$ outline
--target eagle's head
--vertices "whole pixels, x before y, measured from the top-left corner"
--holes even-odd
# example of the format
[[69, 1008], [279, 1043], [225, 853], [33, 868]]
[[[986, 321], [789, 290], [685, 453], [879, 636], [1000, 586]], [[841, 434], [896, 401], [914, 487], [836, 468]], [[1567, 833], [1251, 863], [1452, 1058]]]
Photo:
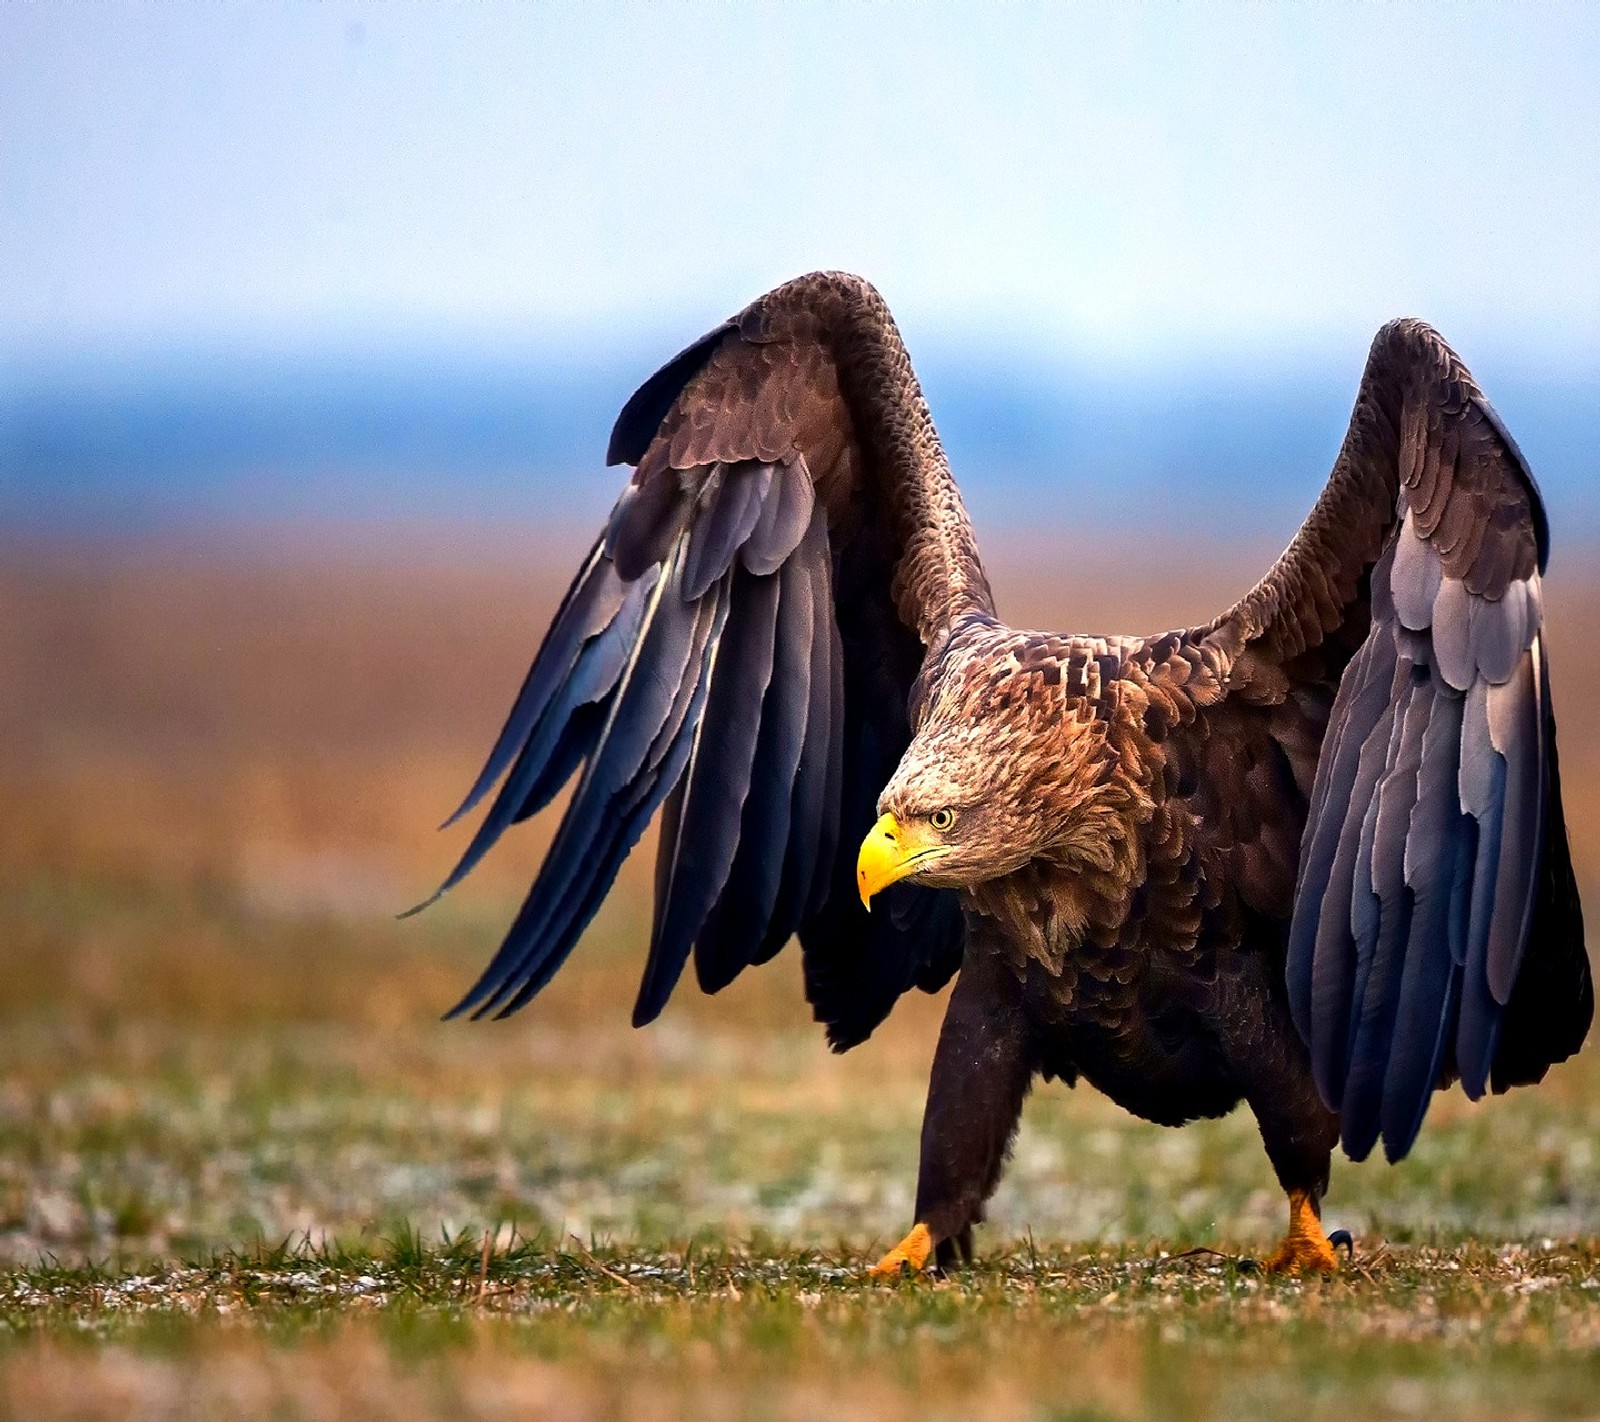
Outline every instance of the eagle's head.
[[865, 904], [880, 890], [902, 879], [933, 887], [968, 887], [1011, 873], [1034, 859], [1099, 861], [1107, 833], [1117, 832], [1107, 821], [1108, 795], [1117, 767], [1108, 737], [1114, 696], [1098, 674], [1084, 677], [1084, 655], [1076, 641], [997, 631], [959, 650], [942, 665], [912, 740], [877, 804], [880, 817], [862, 843], [858, 860], [858, 887]]

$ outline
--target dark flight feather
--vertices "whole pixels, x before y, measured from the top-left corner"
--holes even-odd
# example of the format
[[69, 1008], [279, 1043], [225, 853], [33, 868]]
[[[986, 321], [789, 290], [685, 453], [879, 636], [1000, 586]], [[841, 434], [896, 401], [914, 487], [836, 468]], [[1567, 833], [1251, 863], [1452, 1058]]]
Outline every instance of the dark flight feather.
[[[941, 986], [960, 964], [961, 918], [955, 893], [900, 884], [884, 892], [881, 905], [868, 917], [854, 901], [855, 868], [852, 856], [838, 854], [833, 861], [831, 887], [821, 909], [800, 926], [807, 996], [818, 1019], [827, 1026], [829, 1044], [841, 1052], [865, 1039], [887, 1015], [900, 996], [919, 981]], [[837, 820], [841, 844], [858, 845], [876, 819], [876, 786], [887, 782], [910, 737], [898, 708], [872, 697], [845, 707], [842, 794]], [[938, 906], [926, 926], [907, 917], [907, 904], [931, 901]], [[851, 683], [851, 647], [845, 645], [846, 683]]]
[[[1470, 823], [1461, 811], [1456, 785], [1463, 698], [1451, 690], [1435, 687], [1418, 766], [1416, 802], [1411, 812], [1404, 851], [1405, 880], [1412, 897], [1409, 930], [1387, 1066], [1382, 1088], [1379, 1125], [1389, 1159], [1402, 1158], [1414, 1141], [1445, 1060], [1464, 958], [1466, 891], [1472, 858]], [[1462, 959], [1457, 959], [1455, 944], [1462, 944]]]
[[1546, 748], [1542, 862], [1526, 952], [1504, 1015], [1490, 1085], [1496, 1093], [1542, 1080], [1550, 1065], [1575, 1053], [1584, 1041], [1594, 1016], [1594, 995], [1589, 961], [1584, 941], [1582, 910], [1571, 860], [1561, 800], [1557, 743], [1550, 697], [1549, 671], [1541, 638], [1539, 646], [1539, 679]]
[[630, 483], [613, 509], [604, 536], [603, 545], [619, 577], [629, 584], [666, 559], [689, 519], [694, 508], [695, 492], [689, 482], [674, 472], [647, 481]]
[[[563, 682], [537, 662], [524, 688], [534, 694], [520, 696], [512, 716], [518, 723], [515, 735], [502, 740], [517, 757], [494, 802], [453, 870], [431, 897], [411, 913], [437, 900], [462, 880], [500, 838], [505, 829], [558, 792], [575, 766], [575, 753], [590, 754], [595, 736], [584, 729], [595, 721], [587, 709], [608, 703], [626, 664], [654, 587], [654, 576], [628, 587], [616, 613], [599, 634], [582, 643], [569, 663], [570, 638], [554, 643], [552, 659], [567, 665]], [[480, 778], [480, 784], [490, 784], [499, 771], [490, 766]], [[601, 564], [596, 578], [608, 576], [608, 570]]]
[[695, 739], [667, 882], [667, 902], [652, 941], [634, 1012], [635, 1027], [658, 1016], [688, 959], [691, 946], [724, 888], [736, 855], [744, 808], [748, 800], [764, 702], [771, 678], [780, 586], [775, 576], [758, 578], [740, 569], [730, 576], [730, 614], [712, 659], [704, 723]]
[[542, 766], [527, 788], [513, 816], [512, 823], [521, 823], [546, 808], [593, 751], [609, 714], [610, 696], [579, 705], [572, 711]]
[[1340, 1112], [1347, 1150], [1354, 1159], [1363, 1159], [1377, 1139], [1396, 1017], [1399, 1011], [1408, 943], [1413, 921], [1413, 898], [1404, 876], [1406, 838], [1416, 801], [1424, 735], [1435, 698], [1426, 667], [1415, 668], [1404, 707], [1396, 711], [1396, 732], [1385, 774], [1368, 813], [1373, 826], [1366, 862], [1370, 885], [1379, 907], [1377, 930], [1366, 972], [1358, 977], [1357, 1000], [1359, 1004]]
[[[1326, 1102], [1334, 1103], [1343, 1098], [1349, 1053], [1350, 1015], [1358, 1003], [1355, 986], [1360, 961], [1354, 934], [1354, 906], [1363, 826], [1384, 766], [1395, 722], [1397, 694], [1409, 686], [1409, 663], [1398, 659], [1389, 662], [1391, 691], [1382, 698], [1376, 722], [1361, 742], [1352, 768], [1348, 795], [1336, 800], [1330, 793], [1327, 811], [1339, 827], [1313, 939], [1314, 956], [1309, 972], [1311, 987], [1309, 1046], [1316, 1080]], [[1369, 882], [1360, 889], [1364, 903], [1371, 894]]]
[[442, 827], [448, 828], [473, 809], [519, 753], [554, 695], [568, 677], [585, 642], [603, 631], [618, 614], [629, 591], [606, 565], [601, 546], [597, 544], [574, 580], [527, 675], [506, 722], [472, 788]]
[[772, 482], [772, 466], [765, 464], [719, 464], [710, 471], [701, 497], [704, 507], [695, 520], [689, 539], [683, 596], [690, 601], [702, 596], [711, 583], [725, 574], [757, 525]]
[[840, 838], [840, 788], [844, 772], [845, 684], [840, 632], [834, 614], [832, 575], [821, 512], [813, 512], [811, 529], [799, 550], [811, 597], [812, 655], [808, 685], [807, 729], [791, 814], [793, 829], [771, 930], [762, 952], [771, 954], [809, 918], [822, 911], [831, 886], [835, 854]]
[[564, 863], [556, 858], [559, 844], [553, 846], [547, 865], [554, 859], [560, 867], [549, 883], [550, 908], [542, 916], [523, 956], [493, 998], [478, 1010], [506, 1017], [528, 1001], [575, 945], [579, 934], [597, 909], [625, 855], [641, 835], [650, 818], [677, 783], [692, 747], [697, 720], [706, 698], [708, 682], [704, 673], [706, 653], [719, 634], [727, 613], [726, 599], [718, 596], [696, 607], [688, 668], [642, 761], [610, 798], [605, 815], [587, 844], [575, 836], [568, 846]]
[[1301, 1037], [1309, 1043], [1312, 1035], [1314, 973], [1316, 941], [1343, 826], [1343, 818], [1326, 812], [1326, 806], [1350, 803], [1363, 746], [1388, 705], [1397, 652], [1393, 637], [1370, 637], [1363, 645], [1340, 684], [1322, 754], [1318, 762], [1301, 857], [1302, 865], [1288, 951], [1288, 981], [1291, 1009]]
[[774, 921], [790, 835], [791, 817], [807, 730], [814, 630], [813, 609], [809, 577], [800, 559], [781, 565], [771, 678], [761, 707], [759, 733], [750, 772], [751, 790], [741, 814], [736, 855], [716, 903], [695, 942], [696, 977], [702, 991], [717, 993], [753, 962], [770, 933], [781, 932], [781, 942], [792, 936], [796, 923], [779, 928]]
[[1491, 684], [1487, 695], [1491, 740], [1507, 766], [1502, 841], [1516, 846], [1516, 852], [1501, 854], [1494, 890], [1495, 909], [1486, 947], [1485, 972], [1494, 1001], [1503, 1005], [1509, 1000], [1531, 920], [1535, 872], [1542, 850], [1544, 778], [1541, 707], [1533, 672], [1542, 647], [1535, 641], [1508, 682]]
[[[595, 856], [584, 879], [578, 883], [579, 894], [553, 916], [543, 917], [542, 906], [525, 905], [523, 927], [531, 935], [522, 959], [491, 999], [475, 1011], [474, 1016], [493, 1014], [501, 1019], [519, 1010], [551, 979], [576, 944], [579, 934], [596, 912], [628, 852], [632, 849], [685, 767], [693, 739], [692, 720], [686, 719], [671, 735], [665, 745], [655, 778], [637, 784], [623, 802], [615, 833], [595, 848]], [[687, 719], [697, 716], [703, 704], [706, 686], [702, 680], [692, 692], [687, 707]]]
[[1489, 741], [1486, 708], [1486, 688], [1477, 688], [1466, 699], [1463, 729], [1463, 767], [1460, 778], [1463, 806], [1478, 826], [1468, 906], [1462, 1005], [1456, 1039], [1456, 1061], [1465, 1092], [1474, 1099], [1482, 1095], [1491, 1069], [1499, 1021], [1499, 1006], [1490, 991], [1487, 974], [1488, 941], [1492, 923], [1504, 820], [1506, 765]]
[[[681, 599], [682, 558], [675, 556], [652, 590], [639, 635], [596, 748], [573, 795], [520, 921], [480, 982], [453, 1011], [484, 1011], [518, 988], [552, 954], [564, 955], [571, 947], [574, 905], [586, 901], [584, 890], [598, 865], [621, 864], [614, 850], [631, 823], [631, 787], [665, 758], [702, 676], [705, 647], [726, 609], [720, 599], [686, 606]], [[669, 782], [661, 787], [656, 804], [673, 788]], [[615, 813], [620, 806], [625, 816], [619, 823]]]
[[797, 548], [811, 523], [815, 497], [810, 474], [803, 455], [797, 452], [772, 470], [773, 488], [763, 502], [760, 516], [743, 548], [742, 557], [748, 570], [761, 576], [776, 572]]

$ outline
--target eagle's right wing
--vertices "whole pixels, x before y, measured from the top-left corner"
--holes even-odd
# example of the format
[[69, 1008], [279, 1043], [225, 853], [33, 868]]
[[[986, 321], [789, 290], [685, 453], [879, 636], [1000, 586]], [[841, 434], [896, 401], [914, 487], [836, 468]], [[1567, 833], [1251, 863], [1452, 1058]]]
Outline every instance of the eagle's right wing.
[[608, 459], [637, 468], [556, 616], [487, 764], [458, 814], [466, 813], [504, 776], [498, 796], [444, 890], [464, 876], [509, 825], [539, 810], [582, 768], [553, 845], [500, 951], [457, 1010], [504, 1015], [524, 1005], [559, 969], [653, 815], [664, 806], [653, 933], [633, 1020], [640, 1025], [659, 1014], [693, 950], [701, 987], [713, 992], [800, 932], [808, 996], [838, 1049], [864, 1039], [910, 986], [939, 987], [960, 963], [962, 922], [952, 893], [898, 885], [885, 911], [868, 916], [857, 899], [850, 851], [872, 826], [876, 798], [910, 740], [909, 699], [924, 655], [961, 617], [993, 613], [969, 523], [896, 327], [878, 293], [858, 278], [822, 272], [779, 287], [675, 357], [627, 402], [613, 432]]
[[[1301, 848], [1288, 955], [1289, 999], [1325, 1101], [1340, 1112], [1346, 1151], [1361, 1159], [1381, 1135], [1391, 1160], [1409, 1151], [1435, 1085], [1457, 1073], [1470, 1097], [1535, 1079], [1579, 1046], [1592, 1018], [1592, 988], [1561, 806], [1540, 581], [1549, 548], [1545, 509], [1521, 453], [1455, 353], [1423, 322], [1394, 321], [1376, 336], [1346, 439], [1323, 495], [1284, 555], [1251, 593], [1203, 632], [1232, 696], [1302, 716], [1338, 686], [1319, 751]], [[1311, 766], [1293, 765], [1303, 785]]]

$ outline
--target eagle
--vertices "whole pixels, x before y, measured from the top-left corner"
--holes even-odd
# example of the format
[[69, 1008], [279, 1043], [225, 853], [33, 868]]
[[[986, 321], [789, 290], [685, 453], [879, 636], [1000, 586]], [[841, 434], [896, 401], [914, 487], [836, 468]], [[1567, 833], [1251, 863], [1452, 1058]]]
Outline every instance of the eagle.
[[575, 782], [544, 862], [491, 964], [451, 1014], [507, 1016], [525, 1005], [560, 969], [650, 821], [660, 812], [653, 920], [633, 1024], [658, 1016], [692, 956], [699, 987], [713, 994], [799, 936], [807, 1000], [836, 1051], [861, 1043], [907, 990], [952, 987], [930, 1072], [913, 1228], [874, 1268], [892, 1274], [967, 1262], [1034, 1079], [1087, 1082], [1139, 1117], [1174, 1126], [1249, 1105], [1288, 1207], [1288, 1230], [1265, 1269], [1336, 1271], [1339, 1257], [1320, 1221], [1335, 1143], [1354, 1159], [1408, 1154], [1434, 1093], [1458, 1081], [1469, 1099], [1539, 1080], [1585, 1039], [1594, 999], [1561, 801], [1541, 588], [1550, 534], [1527, 461], [1457, 355], [1421, 320], [1394, 320], [1376, 334], [1332, 475], [1288, 548], [1253, 589], [1207, 624], [1143, 636], [1018, 630], [999, 618], [969, 520], [902, 339], [881, 295], [861, 277], [822, 271], [779, 286], [672, 358], [624, 404], [607, 455], [634, 472], [566, 593], [460, 817], [499, 789], [442, 894], [503, 835]]

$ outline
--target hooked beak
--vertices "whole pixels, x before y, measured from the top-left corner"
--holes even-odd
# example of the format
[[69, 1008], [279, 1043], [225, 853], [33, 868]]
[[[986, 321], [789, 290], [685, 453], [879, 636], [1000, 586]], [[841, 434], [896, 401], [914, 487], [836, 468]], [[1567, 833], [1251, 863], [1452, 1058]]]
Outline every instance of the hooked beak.
[[894, 883], [916, 872], [930, 859], [942, 857], [949, 849], [917, 825], [904, 829], [893, 814], [883, 814], [862, 842], [858, 858], [858, 887], [863, 904], [869, 910], [872, 897]]

